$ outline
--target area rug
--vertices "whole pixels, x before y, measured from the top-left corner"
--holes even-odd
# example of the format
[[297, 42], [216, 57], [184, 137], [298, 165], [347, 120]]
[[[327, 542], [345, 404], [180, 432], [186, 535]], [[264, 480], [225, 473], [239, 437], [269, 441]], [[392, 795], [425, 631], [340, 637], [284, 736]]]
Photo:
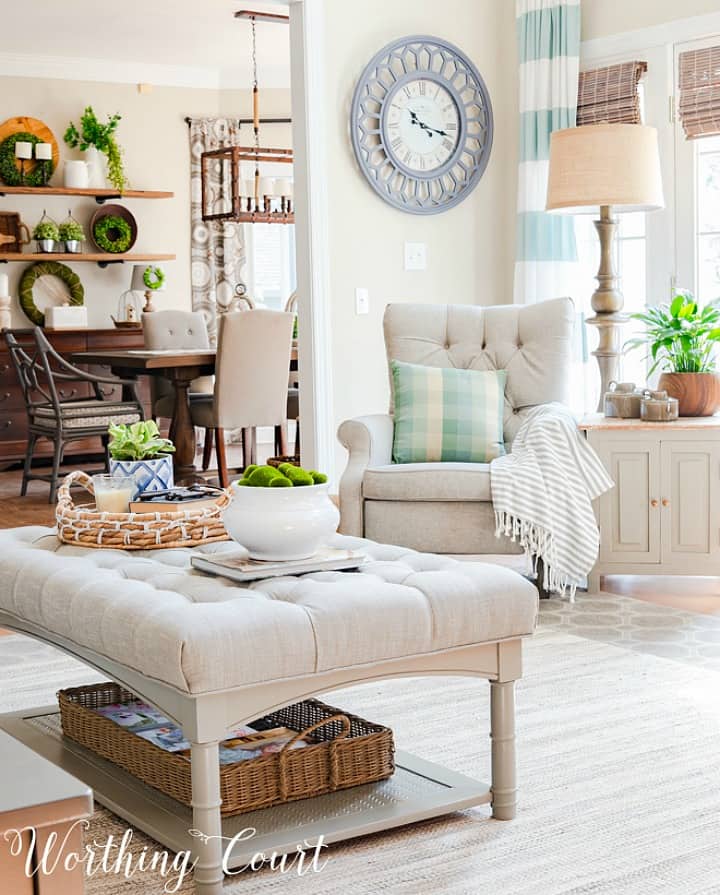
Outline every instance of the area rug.
[[[525, 645], [525, 677], [518, 688], [519, 816], [508, 824], [491, 820], [487, 806], [328, 848], [323, 871], [302, 876], [265, 869], [226, 881], [226, 895], [275, 893], [329, 895], [350, 890], [355, 895], [580, 895], [700, 895], [720, 892], [720, 674], [552, 630], [543, 630]], [[398, 746], [473, 776], [486, 778], [489, 764], [488, 687], [483, 680], [428, 678], [384, 682], [332, 693], [331, 702], [393, 726]], [[97, 680], [97, 674], [52, 649], [17, 636], [0, 638], [0, 710], [50, 703], [58, 686]], [[166, 882], [150, 873], [127, 880], [110, 875], [87, 880], [86, 895], [161, 895]], [[89, 837], [99, 841], [124, 835], [125, 824], [100, 807], [94, 816]], [[132, 844], [137, 853], [151, 843], [139, 833]], [[192, 893], [191, 882], [177, 891]]]

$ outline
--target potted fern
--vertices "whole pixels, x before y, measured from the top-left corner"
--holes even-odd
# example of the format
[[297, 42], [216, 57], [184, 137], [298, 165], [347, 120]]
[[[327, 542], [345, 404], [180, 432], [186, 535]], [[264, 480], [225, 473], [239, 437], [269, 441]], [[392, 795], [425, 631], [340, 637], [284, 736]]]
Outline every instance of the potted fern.
[[720, 308], [712, 302], [701, 309], [688, 291], [680, 291], [669, 304], [650, 308], [630, 316], [645, 325], [646, 333], [626, 343], [627, 350], [649, 346], [649, 357], [652, 362], [647, 375], [661, 369], [658, 388], [679, 401], [680, 416], [710, 416], [720, 408], [720, 376], [716, 373], [715, 348], [720, 339]]
[[171, 440], [162, 437], [155, 421], [147, 420], [130, 424], [110, 425], [109, 430], [109, 472], [113, 474], [134, 476], [139, 493], [164, 491], [173, 487], [174, 483], [172, 459], [171, 455], [175, 448]]

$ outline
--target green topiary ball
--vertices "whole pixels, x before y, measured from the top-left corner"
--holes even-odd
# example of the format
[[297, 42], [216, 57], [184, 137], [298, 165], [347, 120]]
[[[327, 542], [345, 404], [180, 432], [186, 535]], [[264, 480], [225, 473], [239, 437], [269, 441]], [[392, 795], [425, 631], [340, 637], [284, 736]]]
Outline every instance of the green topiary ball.
[[280, 474], [270, 482], [269, 487], [272, 488], [282, 488], [293, 487], [293, 482], [282, 474]]
[[313, 479], [309, 472], [299, 467], [291, 467], [285, 474], [287, 478], [291, 481], [294, 486], [308, 486], [314, 484]]
[[326, 474], [313, 470], [309, 471], [309, 473], [313, 480], [314, 484], [322, 484], [327, 482], [328, 478]]
[[259, 468], [257, 464], [249, 464], [245, 469], [243, 473], [243, 479], [247, 479], [255, 470]]
[[287, 475], [288, 470], [296, 468], [293, 463], [286, 462], [281, 464], [277, 467], [282, 474]]
[[249, 486], [249, 482], [247, 480], [241, 479], [234, 483], [238, 486]]
[[267, 466], [262, 466], [255, 469], [250, 475], [247, 480], [248, 484], [253, 487], [269, 487], [271, 483], [274, 479], [283, 477], [281, 473], [275, 468]]

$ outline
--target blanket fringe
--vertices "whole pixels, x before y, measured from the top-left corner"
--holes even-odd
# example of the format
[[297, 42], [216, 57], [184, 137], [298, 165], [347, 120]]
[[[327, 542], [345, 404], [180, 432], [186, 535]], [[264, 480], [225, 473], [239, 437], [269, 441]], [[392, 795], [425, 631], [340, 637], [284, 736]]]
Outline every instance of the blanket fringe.
[[556, 592], [574, 602], [578, 582], [571, 580], [569, 576], [556, 569], [549, 557], [552, 549], [552, 536], [550, 532], [534, 523], [517, 517], [506, 511], [495, 511], [495, 537], [506, 536], [521, 546], [532, 562], [534, 575], [537, 576], [538, 559], [542, 558], [544, 566], [543, 588], [549, 592]]

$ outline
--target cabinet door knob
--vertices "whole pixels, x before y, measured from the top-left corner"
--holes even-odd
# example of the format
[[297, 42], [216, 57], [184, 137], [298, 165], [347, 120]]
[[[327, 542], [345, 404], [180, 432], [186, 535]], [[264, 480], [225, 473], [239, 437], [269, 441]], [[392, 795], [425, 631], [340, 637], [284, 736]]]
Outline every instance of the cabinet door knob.
[[652, 508], [657, 508], [659, 504], [659, 503], [657, 499], [651, 499], [650, 504]]
[[667, 507], [670, 506], [670, 500], [666, 498], [663, 498], [662, 501], [662, 505], [663, 507]]

